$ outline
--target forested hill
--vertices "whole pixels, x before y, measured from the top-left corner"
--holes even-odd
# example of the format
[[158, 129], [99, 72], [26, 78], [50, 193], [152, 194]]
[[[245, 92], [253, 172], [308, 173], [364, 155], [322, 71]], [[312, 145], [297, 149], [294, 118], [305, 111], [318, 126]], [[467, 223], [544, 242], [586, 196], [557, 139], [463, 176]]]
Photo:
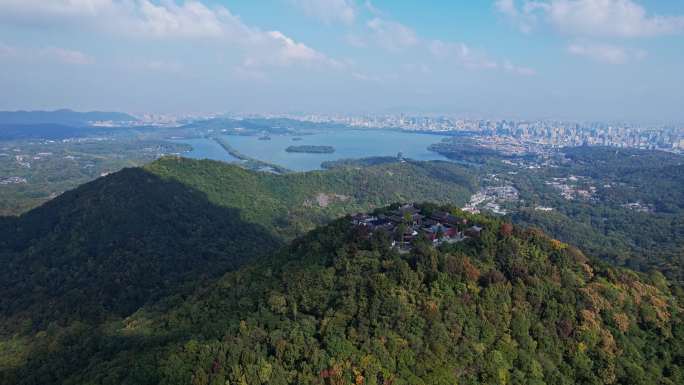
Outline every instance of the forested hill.
[[143, 168], [126, 169], [77, 188], [17, 218], [0, 218], [0, 259], [4, 263], [0, 275], [0, 317], [3, 331], [10, 334], [20, 328], [28, 330], [42, 329], [52, 321], [67, 324], [73, 321], [99, 322], [110, 317], [122, 317], [130, 314], [141, 306], [218, 276], [250, 259], [272, 251], [294, 237], [341, 215], [383, 205], [396, 200], [463, 202], [474, 188], [475, 181], [459, 166], [403, 163], [388, 164], [361, 170], [343, 169], [335, 171], [285, 175], [252, 172], [225, 163], [177, 158], [164, 158]]
[[265, 226], [283, 238], [288, 239], [301, 235], [335, 217], [386, 205], [393, 202], [426, 201], [441, 203], [462, 204], [468, 200], [471, 193], [477, 190], [478, 182], [472, 170], [449, 162], [391, 162], [368, 167], [341, 167], [330, 170], [280, 175], [261, 172], [252, 172], [233, 165], [207, 160], [200, 161], [174, 157], [168, 157], [145, 166], [146, 170], [165, 179], [177, 180], [206, 194], [209, 201], [219, 206], [239, 208], [244, 220]]
[[[269, 258], [249, 264], [177, 303], [170, 311], [146, 309], [124, 320], [96, 330], [76, 326], [40, 336], [27, 359], [2, 372], [3, 383], [29, 384], [72, 383], [155, 384], [539, 384], [684, 384], [684, 333], [680, 292], [674, 294], [660, 273], [647, 276], [593, 262], [574, 247], [550, 238], [539, 231], [518, 228], [489, 217], [471, 216], [449, 207], [441, 208], [484, 228], [480, 236], [434, 248], [426, 239], [414, 241], [411, 251], [401, 252], [391, 246], [391, 235], [378, 230], [374, 234], [344, 218], [311, 232]], [[436, 210], [435, 206], [423, 205], [423, 214]]]
[[0, 272], [0, 307], [3, 316], [22, 322], [26, 325], [41, 328], [50, 320], [75, 321], [98, 321], [110, 315], [123, 316], [130, 314], [144, 303], [167, 294], [188, 280], [216, 276], [256, 255], [274, 250], [282, 243], [263, 226], [242, 221], [239, 209], [217, 206], [208, 201], [205, 194], [173, 180], [165, 180], [143, 169], [131, 168], [99, 179], [69, 192], [17, 218], [7, 218], [1, 244], [3, 268]]

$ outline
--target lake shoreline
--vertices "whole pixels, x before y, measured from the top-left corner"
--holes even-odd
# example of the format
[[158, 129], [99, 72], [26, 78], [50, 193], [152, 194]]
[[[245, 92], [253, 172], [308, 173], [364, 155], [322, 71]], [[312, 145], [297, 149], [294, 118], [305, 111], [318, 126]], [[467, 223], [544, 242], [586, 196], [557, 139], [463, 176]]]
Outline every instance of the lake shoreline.
[[[303, 137], [298, 135], [271, 135], [271, 141], [258, 140], [258, 136], [234, 135], [225, 133], [208, 135], [185, 141], [200, 145], [202, 141], [210, 141], [212, 145], [196, 146], [200, 148], [185, 155], [194, 158], [206, 158], [226, 161], [225, 157], [214, 150], [207, 152], [207, 148], [212, 149], [217, 148], [231, 158], [227, 161], [251, 162], [246, 168], [255, 169], [266, 167], [278, 169], [282, 172], [323, 170], [322, 163], [344, 159], [358, 159], [378, 157], [396, 157], [400, 155], [405, 158], [420, 161], [434, 160], [449, 161], [449, 159], [427, 149], [431, 145], [437, 143], [448, 136], [401, 130], [385, 129], [365, 129], [348, 128], [335, 130], [322, 130]], [[315, 148], [334, 144], [334, 152], [327, 151], [313, 152], [288, 152], [287, 148], [293, 146], [293, 137], [299, 137], [294, 146], [311, 146]], [[180, 139], [174, 141], [185, 142]]]

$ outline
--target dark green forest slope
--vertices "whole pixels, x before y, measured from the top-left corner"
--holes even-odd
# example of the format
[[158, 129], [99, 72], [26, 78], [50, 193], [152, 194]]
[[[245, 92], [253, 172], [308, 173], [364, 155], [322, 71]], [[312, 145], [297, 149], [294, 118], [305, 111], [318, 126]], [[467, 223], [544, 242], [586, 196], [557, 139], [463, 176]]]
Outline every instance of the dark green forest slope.
[[177, 180], [206, 194], [209, 201], [219, 206], [240, 208], [244, 220], [264, 226], [285, 239], [289, 239], [304, 234], [313, 228], [341, 215], [361, 211], [395, 202], [408, 201], [426, 201], [457, 204], [467, 201], [471, 193], [477, 189], [478, 184], [472, 170], [449, 162], [395, 162], [366, 167], [336, 168], [332, 170], [280, 175], [245, 170], [237, 166], [213, 161], [200, 161], [181, 158], [164, 158], [145, 167], [147, 171], [166, 179]]
[[2, 372], [2, 383], [43, 384], [435, 384], [681, 384], [684, 380], [684, 332], [680, 293], [672, 292], [662, 275], [645, 276], [591, 261], [575, 248], [550, 238], [538, 231], [514, 227], [484, 216], [469, 216], [454, 209], [445, 208], [485, 228], [481, 236], [435, 249], [428, 241], [417, 241], [411, 253], [400, 253], [390, 247], [390, 238], [382, 232], [370, 236], [345, 218], [307, 234], [271, 256], [230, 273], [175, 303], [172, 309], [146, 308], [123, 320], [96, 329], [77, 323], [61, 330], [49, 330], [33, 337], [34, 343], [27, 359]]
[[8, 333], [19, 327], [29, 330], [45, 327], [51, 320], [66, 323], [76, 320], [99, 322], [109, 317], [127, 316], [143, 305], [192, 285], [198, 281], [218, 276], [250, 259], [272, 251], [294, 237], [343, 214], [387, 204], [396, 200], [420, 200], [440, 202], [463, 202], [474, 188], [475, 182], [461, 167], [450, 165], [398, 163], [358, 170], [281, 175], [253, 172], [219, 162], [164, 158], [143, 168], [127, 169], [81, 186], [17, 218], [0, 218], [0, 259], [4, 263], [0, 273], [0, 315], [3, 329]]
[[24, 328], [43, 327], [51, 320], [61, 320], [67, 323], [74, 320], [101, 321], [109, 315], [120, 316], [128, 315], [145, 302], [156, 299], [183, 285], [185, 280], [216, 276], [256, 255], [274, 250], [282, 243], [263, 226], [242, 221], [239, 209], [216, 206], [208, 201], [205, 194], [173, 180], [165, 180], [142, 169], [132, 168], [94, 181], [69, 192], [17, 218], [5, 218], [0, 250], [3, 268], [0, 272], [0, 307], [4, 321], [2, 328], [12, 327], [8, 320], [21, 322]]

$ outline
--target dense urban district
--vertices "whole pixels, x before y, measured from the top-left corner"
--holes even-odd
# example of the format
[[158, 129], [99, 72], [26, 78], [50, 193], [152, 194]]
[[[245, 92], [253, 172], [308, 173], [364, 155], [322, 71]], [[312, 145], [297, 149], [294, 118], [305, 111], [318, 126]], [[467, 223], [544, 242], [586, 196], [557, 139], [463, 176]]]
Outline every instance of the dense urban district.
[[374, 129], [399, 129], [408, 131], [455, 134], [464, 133], [475, 133], [484, 137], [484, 141], [506, 142], [533, 147], [537, 145], [547, 145], [556, 147], [590, 145], [606, 146], [626, 148], [657, 149], [680, 152], [684, 151], [684, 135], [681, 124], [647, 125], [632, 124], [621, 122], [593, 122], [585, 123], [565, 121], [543, 120], [533, 121], [464, 119], [444, 117], [414, 117], [402, 115], [394, 116], [353, 117], [341, 116], [313, 116], [302, 117], [305, 121], [331, 124], [340, 124], [352, 127]]

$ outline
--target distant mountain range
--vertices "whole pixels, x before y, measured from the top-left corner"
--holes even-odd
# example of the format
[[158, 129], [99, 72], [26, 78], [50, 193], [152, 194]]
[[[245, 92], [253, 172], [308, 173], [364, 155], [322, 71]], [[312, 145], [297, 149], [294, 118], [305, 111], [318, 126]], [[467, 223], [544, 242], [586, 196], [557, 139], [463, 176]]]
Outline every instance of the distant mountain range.
[[116, 112], [78, 112], [66, 109], [54, 111], [0, 111], [0, 140], [27, 139], [41, 138], [46, 139], [60, 139], [74, 137], [103, 132], [111, 128], [105, 127], [93, 127], [93, 122], [103, 121], [126, 122], [137, 121], [135, 117], [124, 113]]
[[105, 132], [112, 129], [108, 127], [71, 126], [59, 124], [0, 124], [0, 140], [35, 139], [45, 139], [56, 140], [68, 138], [79, 137]]
[[103, 112], [99, 111], [85, 112], [79, 112], [67, 109], [61, 109], [54, 111], [0, 111], [0, 125], [54, 124], [73, 126], [90, 126], [91, 122], [100, 121], [112, 121], [123, 122], [136, 121], [138, 119], [128, 114], [119, 112]]

